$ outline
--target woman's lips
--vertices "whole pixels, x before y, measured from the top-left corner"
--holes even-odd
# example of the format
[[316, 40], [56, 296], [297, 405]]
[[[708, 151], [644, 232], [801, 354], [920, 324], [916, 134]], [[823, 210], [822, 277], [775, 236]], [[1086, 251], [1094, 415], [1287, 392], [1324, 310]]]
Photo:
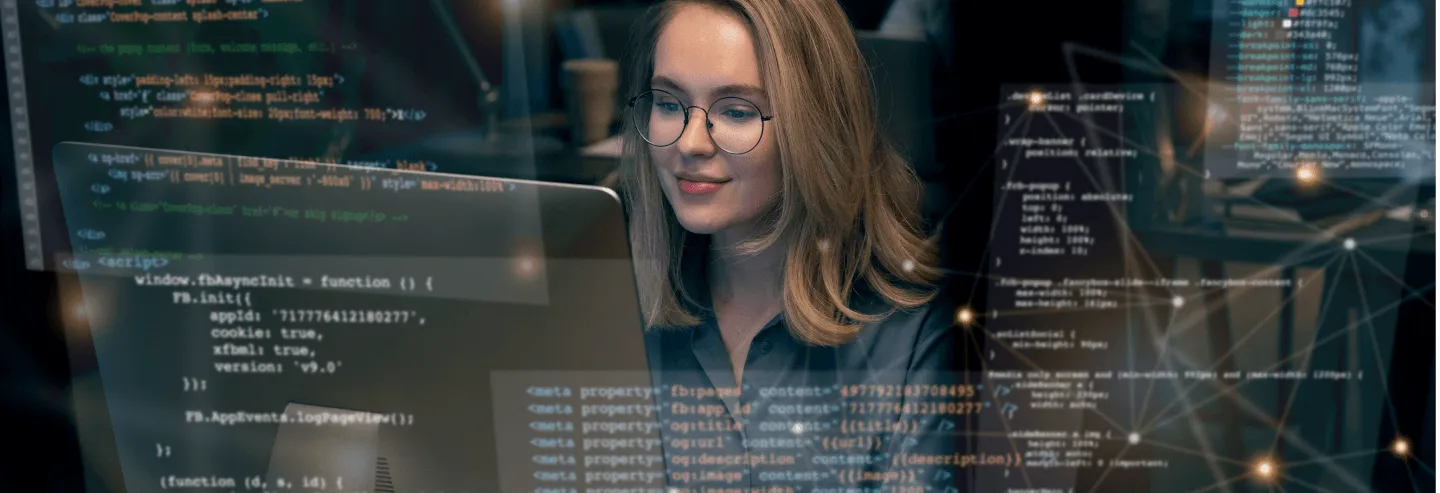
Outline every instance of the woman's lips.
[[679, 190], [686, 194], [695, 195], [703, 195], [716, 192], [725, 183], [691, 181], [684, 179], [678, 179]]

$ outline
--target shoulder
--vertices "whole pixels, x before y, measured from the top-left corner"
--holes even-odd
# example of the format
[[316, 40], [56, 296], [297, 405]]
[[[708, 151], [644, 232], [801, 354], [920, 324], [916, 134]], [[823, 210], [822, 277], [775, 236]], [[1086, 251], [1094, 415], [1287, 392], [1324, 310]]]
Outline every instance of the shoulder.
[[932, 288], [933, 296], [930, 301], [920, 306], [909, 308], [901, 308], [894, 306], [882, 297], [867, 289], [857, 289], [852, 299], [854, 307], [868, 313], [889, 314], [874, 325], [887, 327], [894, 325], [907, 326], [913, 324], [918, 328], [932, 331], [951, 325], [956, 311], [961, 304], [959, 298], [951, 287], [949, 280], [943, 280]]
[[888, 316], [878, 321], [870, 323], [858, 334], [856, 342], [863, 346], [886, 348], [887, 353], [903, 353], [912, 361], [925, 357], [924, 353], [935, 351], [951, 351], [959, 341], [953, 330], [955, 314], [960, 302], [953, 289], [948, 289], [942, 284], [931, 301], [918, 307], [907, 309], [899, 309], [890, 306], [877, 296], [870, 294], [860, 296], [856, 307], [868, 313], [881, 313], [890, 312]]

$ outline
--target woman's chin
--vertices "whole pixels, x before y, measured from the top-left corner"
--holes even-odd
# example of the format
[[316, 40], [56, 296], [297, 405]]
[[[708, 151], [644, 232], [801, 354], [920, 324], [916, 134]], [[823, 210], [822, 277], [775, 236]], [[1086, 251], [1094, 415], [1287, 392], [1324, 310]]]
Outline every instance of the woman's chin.
[[698, 215], [692, 215], [700, 217], [695, 217], [684, 215], [679, 215], [678, 221], [683, 228], [690, 233], [702, 235], [710, 235], [724, 229], [728, 222], [709, 217], [705, 217]]

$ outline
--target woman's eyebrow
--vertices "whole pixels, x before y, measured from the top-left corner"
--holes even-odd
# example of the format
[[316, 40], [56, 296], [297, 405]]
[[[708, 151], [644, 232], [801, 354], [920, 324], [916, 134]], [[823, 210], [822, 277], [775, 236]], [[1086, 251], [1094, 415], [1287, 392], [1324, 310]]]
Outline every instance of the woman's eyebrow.
[[[766, 93], [761, 87], [750, 84], [728, 84], [714, 88], [713, 95], [717, 97], [734, 96], [746, 96], [762, 99], [766, 97]], [[665, 76], [654, 76], [651, 81], [651, 86], [674, 90], [688, 96], [688, 92], [683, 89], [676, 81]]]
[[767, 95], [764, 90], [757, 86], [749, 84], [729, 84], [715, 88], [714, 95], [718, 97], [729, 96], [747, 96], [759, 98], [763, 98]]
[[673, 80], [665, 76], [656, 76], [651, 79], [651, 86], [656, 87], [657, 86], [661, 88], [675, 90], [685, 95], [686, 91], [680, 87], [680, 85]]

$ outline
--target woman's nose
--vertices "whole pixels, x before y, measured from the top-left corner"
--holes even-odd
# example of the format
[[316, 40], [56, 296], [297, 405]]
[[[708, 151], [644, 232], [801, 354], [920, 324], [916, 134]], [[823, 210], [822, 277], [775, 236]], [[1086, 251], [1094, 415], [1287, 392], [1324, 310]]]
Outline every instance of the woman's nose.
[[678, 144], [681, 151], [686, 155], [699, 156], [709, 156], [715, 153], [716, 147], [709, 133], [708, 124], [708, 116], [701, 108], [692, 107], [686, 110], [691, 112], [687, 125], [682, 134]]

